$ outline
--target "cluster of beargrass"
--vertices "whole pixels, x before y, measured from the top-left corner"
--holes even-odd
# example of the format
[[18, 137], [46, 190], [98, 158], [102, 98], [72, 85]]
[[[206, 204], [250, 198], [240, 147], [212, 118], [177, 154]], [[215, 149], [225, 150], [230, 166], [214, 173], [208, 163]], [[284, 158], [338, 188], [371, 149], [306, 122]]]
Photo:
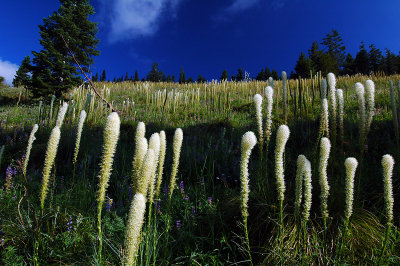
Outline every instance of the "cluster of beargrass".
[[396, 90], [389, 78], [373, 76], [336, 77], [330, 73], [325, 79], [319, 74], [310, 79], [289, 80], [283, 71], [281, 80], [187, 84], [134, 82], [116, 83], [97, 83], [100, 92], [119, 112], [113, 112], [96, 96], [84, 87], [77, 88], [60, 100], [52, 97], [33, 104], [0, 107], [1, 132], [0, 169], [5, 182], [0, 192], [0, 251], [3, 263], [48, 264], [121, 264], [125, 265], [220, 264], [395, 264], [399, 263], [400, 241], [395, 197], [398, 193], [395, 158], [399, 158], [398, 133]]

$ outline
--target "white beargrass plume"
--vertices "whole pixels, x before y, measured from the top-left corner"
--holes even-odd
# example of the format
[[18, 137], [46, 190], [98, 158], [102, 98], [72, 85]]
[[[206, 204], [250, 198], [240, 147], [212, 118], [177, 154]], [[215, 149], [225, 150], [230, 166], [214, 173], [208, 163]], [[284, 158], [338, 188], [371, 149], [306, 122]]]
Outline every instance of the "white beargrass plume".
[[282, 71], [282, 76], [281, 74], [282, 82], [283, 99], [284, 107], [284, 123], [287, 123], [287, 99], [288, 95], [287, 88], [287, 75], [285, 71]]
[[141, 231], [143, 224], [144, 220], [144, 216], [146, 208], [146, 199], [144, 195], [140, 193], [136, 193], [132, 201], [128, 217], [129, 217], [127, 223], [125, 235], [124, 252], [124, 261], [123, 265], [129, 266], [134, 265], [139, 248], [141, 240]]
[[107, 118], [104, 130], [103, 150], [101, 164], [100, 163], [99, 181], [99, 185], [97, 199], [98, 205], [97, 214], [99, 246], [99, 250], [98, 252], [101, 259], [102, 242], [101, 221], [101, 216], [103, 204], [105, 199], [105, 195], [108, 184], [109, 178], [111, 174], [113, 159], [115, 153], [120, 131], [120, 120], [118, 115], [116, 112], [112, 112]]
[[353, 206], [353, 199], [354, 183], [354, 179], [358, 163], [356, 159], [352, 157], [350, 157], [345, 160], [346, 176], [346, 180], [345, 201], [346, 205], [345, 210], [345, 218], [346, 228], [347, 226], [350, 218], [352, 214]]
[[390, 226], [392, 225], [393, 217], [393, 208], [394, 202], [392, 184], [392, 176], [394, 164], [394, 160], [392, 156], [388, 154], [385, 154], [382, 159], [383, 175], [384, 191], [385, 205], [387, 220], [387, 225]]
[[374, 98], [375, 100], [375, 86], [373, 81], [372, 80], [368, 80], [366, 81], [365, 92], [366, 110], [367, 114], [366, 129], [366, 134], [367, 136], [371, 124], [373, 119], [375, 108], [375, 103]]
[[254, 133], [249, 131], [242, 136], [241, 145], [241, 158], [240, 169], [241, 191], [241, 209], [243, 220], [247, 250], [249, 258], [251, 266], [252, 262], [250, 250], [250, 246], [248, 234], [247, 222], [248, 212], [247, 213], [248, 205], [248, 201], [250, 189], [249, 188], [249, 180], [248, 165], [251, 152], [255, 145], [256, 145], [257, 141], [256, 137]]
[[166, 135], [164, 131], [160, 131], [159, 136], [160, 134], [160, 147], [159, 162], [158, 167], [157, 180], [156, 192], [155, 194], [157, 198], [159, 195], [160, 190], [162, 181], [163, 171], [165, 159], [166, 149]]
[[155, 185], [156, 181], [156, 171], [158, 166], [160, 150], [160, 137], [159, 133], [155, 133], [150, 137], [149, 144], [149, 149], [153, 149], [154, 151], [154, 162], [152, 172], [150, 177], [149, 190], [149, 203], [153, 203]]
[[23, 167], [23, 172], [24, 178], [26, 175], [27, 167], [30, 155], [30, 153], [32, 146], [33, 143], [36, 138], [35, 137], [35, 133], [36, 133], [38, 129], [38, 125], [36, 123], [33, 127], [28, 140], [28, 144], [25, 156]]
[[304, 155], [299, 155], [297, 161], [296, 183], [295, 198], [295, 213], [296, 219], [299, 217], [303, 192], [302, 190], [304, 182], [304, 198], [303, 219], [302, 217], [303, 224], [307, 222], [309, 217], [309, 213], [311, 208], [312, 196], [311, 192], [312, 188], [311, 179], [311, 164]]
[[59, 111], [56, 122], [56, 126], [60, 127], [61, 128], [68, 106], [68, 105], [65, 101], [62, 106], [59, 110]]
[[341, 89], [337, 89], [336, 92], [338, 101], [339, 113], [339, 123], [340, 137], [340, 141], [342, 145], [344, 141], [344, 107], [343, 90]]
[[77, 134], [75, 146], [73, 161], [74, 166], [75, 165], [77, 160], [77, 156], [79, 152], [79, 148], [80, 144], [81, 136], [83, 128], [83, 125], [87, 115], [85, 110], [82, 110], [80, 114], [80, 116], [78, 124]]
[[145, 156], [143, 162], [140, 173], [138, 176], [136, 186], [136, 192], [134, 193], [140, 193], [146, 196], [148, 191], [149, 185], [152, 179], [152, 176], [154, 172], [155, 157], [155, 153], [154, 150], [149, 148], [147, 151]]
[[335, 144], [336, 138], [336, 133], [337, 123], [336, 119], [337, 115], [336, 107], [337, 109], [336, 98], [336, 79], [334, 74], [332, 73], [328, 73], [327, 78], [329, 89], [329, 96], [331, 108], [332, 126], [332, 131], [331, 129], [332, 135], [332, 139]]
[[[147, 151], [147, 139], [145, 139], [146, 143], [145, 145], [142, 139], [145, 138], [145, 125], [143, 122], [139, 122], [137, 126], [135, 138], [135, 151], [133, 160], [132, 165], [133, 174], [132, 176], [133, 180], [133, 184], [134, 184], [135, 184], [137, 178], [140, 173], [140, 172], [142, 165], [143, 159]], [[133, 185], [133, 189], [136, 187]]]
[[321, 99], [323, 99], [327, 98], [327, 83], [326, 79], [322, 79], [321, 82]]
[[308, 219], [309, 219], [312, 201], [312, 178], [311, 165], [310, 161], [305, 158], [304, 169], [303, 175], [304, 189], [304, 199], [302, 221], [303, 219], [303, 224], [307, 223]]
[[265, 89], [265, 94], [267, 106], [266, 110], [266, 114], [265, 133], [267, 149], [268, 149], [268, 145], [270, 138], [271, 134], [272, 118], [273, 98], [273, 90], [271, 86], [267, 86]]
[[42, 212], [43, 214], [44, 206], [44, 202], [47, 194], [48, 188], [49, 179], [52, 167], [54, 163], [57, 152], [58, 147], [60, 138], [60, 128], [56, 125], [51, 132], [47, 147], [43, 171], [43, 175], [40, 200]]
[[321, 102], [321, 113], [320, 124], [319, 135], [320, 137], [326, 135], [324, 136], [329, 137], [329, 119], [328, 106], [328, 102], [326, 98], [323, 98]]
[[248, 199], [250, 190], [249, 189], [249, 180], [248, 165], [251, 152], [257, 142], [256, 138], [253, 132], [250, 131], [245, 133], [242, 137], [241, 144], [241, 160], [240, 169], [241, 191], [241, 205], [242, 217], [244, 218], [248, 216], [247, 209], [248, 205]]
[[295, 189], [295, 214], [296, 218], [297, 218], [300, 212], [301, 203], [302, 199], [303, 176], [305, 164], [306, 157], [303, 155], [299, 155], [297, 159], [297, 168], [296, 172]]
[[284, 199], [285, 187], [284, 172], [284, 168], [283, 155], [285, 150], [285, 146], [288, 140], [290, 133], [290, 132], [289, 128], [285, 125], [281, 125], [278, 129], [276, 138], [275, 161], [275, 167], [276, 181], [278, 194], [278, 198], [282, 206]]
[[173, 142], [173, 159], [171, 175], [169, 191], [169, 201], [171, 201], [172, 195], [172, 193], [174, 189], [176, 181], [176, 177], [178, 170], [180, 155], [183, 139], [183, 133], [182, 129], [178, 128], [175, 132]]
[[262, 151], [263, 142], [263, 138], [262, 119], [262, 103], [263, 99], [261, 95], [259, 94], [255, 94], [257, 95], [254, 95], [253, 99], [255, 107], [257, 124], [258, 128], [258, 140], [260, 147], [260, 151]]
[[274, 81], [272, 77], [269, 77], [268, 80], [268, 86], [271, 86], [269, 87], [274, 88]]
[[319, 174], [319, 182], [321, 189], [321, 196], [320, 194], [321, 202], [321, 212], [324, 223], [324, 227], [326, 230], [326, 221], [329, 216], [327, 203], [328, 203], [329, 190], [330, 188], [328, 183], [327, 170], [328, 161], [330, 152], [331, 146], [329, 139], [325, 137], [321, 139], [320, 147], [320, 151]]
[[366, 117], [365, 103], [364, 92], [364, 86], [359, 82], [358, 81], [355, 85], [356, 95], [357, 93], [359, 111], [360, 119], [360, 126], [359, 124], [360, 130], [360, 142], [361, 150], [363, 150], [365, 135], [366, 135], [365, 128], [367, 118]]

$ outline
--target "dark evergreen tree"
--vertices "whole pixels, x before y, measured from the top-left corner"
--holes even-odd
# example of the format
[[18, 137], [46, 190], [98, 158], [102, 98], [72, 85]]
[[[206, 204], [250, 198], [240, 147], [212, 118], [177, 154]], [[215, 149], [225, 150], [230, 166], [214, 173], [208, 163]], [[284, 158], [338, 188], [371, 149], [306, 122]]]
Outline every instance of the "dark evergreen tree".
[[393, 53], [388, 49], [386, 47], [385, 52], [385, 71], [387, 75], [392, 75], [398, 73], [397, 64], [397, 59], [394, 53]]
[[5, 86], [6, 86], [5, 82], [5, 78], [2, 76], [0, 76], [0, 87]]
[[240, 68], [239, 67], [238, 72], [236, 76], [236, 81], [240, 81], [244, 80], [244, 74], [242, 68]]
[[171, 82], [175, 82], [175, 77], [176, 76], [172, 75]]
[[100, 77], [100, 81], [106, 81], [106, 72], [104, 68]]
[[224, 80], [228, 80], [228, 74], [227, 70], [223, 70], [222, 75], [221, 73], [220, 81]]
[[374, 44], [372, 44], [369, 46], [370, 50], [368, 54], [369, 60], [369, 69], [374, 72], [376, 73], [379, 71], [384, 71], [383, 66], [383, 60], [384, 58], [381, 51], [377, 48], [376, 48]]
[[197, 81], [197, 83], [205, 83], [207, 81], [203, 76], [199, 74]]
[[312, 45], [308, 52], [309, 54], [309, 59], [311, 60], [313, 72], [316, 72], [320, 70], [321, 68], [321, 58], [323, 54], [323, 51], [320, 50], [319, 47], [318, 43], [315, 41], [313, 41]]
[[344, 43], [341, 36], [340, 35], [337, 30], [332, 30], [331, 32], [327, 34], [321, 43], [323, 45], [326, 47], [326, 53], [334, 57], [334, 58], [337, 62], [338, 67], [341, 68], [343, 65], [345, 60], [346, 52], [345, 54], [346, 47], [345, 49]]
[[92, 75], [92, 80], [93, 82], [97, 82], [98, 80], [98, 74], [96, 71], [96, 73], [93, 77]]
[[236, 81], [236, 76], [234, 75], [231, 76], [231, 81]]
[[167, 81], [167, 79], [164, 73], [162, 73], [162, 81], [165, 82]]
[[13, 86], [16, 87], [24, 86], [25, 87], [29, 87], [31, 81], [31, 77], [29, 73], [31, 72], [31, 68], [32, 68], [29, 55], [23, 59], [23, 60], [19, 68], [16, 72], [16, 74], [12, 82]]
[[304, 53], [302, 51], [296, 63], [295, 69], [296, 73], [296, 77], [308, 78], [310, 77], [310, 73], [312, 69], [312, 64], [310, 59], [306, 57]]
[[177, 81], [181, 84], [182, 84], [186, 82], [185, 74], [183, 70], [183, 68], [182, 66], [180, 72], [179, 81]]
[[124, 81], [129, 81], [129, 76], [127, 71], [125, 75]]
[[192, 77], [190, 77], [187, 79], [187, 83], [194, 83], [194, 81]]
[[267, 78], [265, 74], [264, 69], [261, 69], [261, 70], [256, 77], [256, 80], [261, 81], [265, 81]]
[[345, 59], [345, 61], [343, 67], [342, 73], [345, 75], [354, 75], [356, 72], [355, 60], [354, 59], [350, 53], [348, 53]]
[[[93, 56], [99, 55], [99, 51], [95, 49], [99, 41], [96, 37], [97, 29], [96, 23], [89, 21], [88, 17], [94, 14], [94, 10], [88, 0], [60, 0], [61, 7], [50, 16], [43, 19], [43, 25], [39, 25], [42, 49], [40, 52], [33, 52], [32, 81], [29, 87], [34, 96], [45, 96], [51, 94], [58, 96], [62, 93], [80, 84], [81, 80], [80, 73], [77, 68], [75, 61], [71, 55], [72, 53], [85, 72], [88, 72], [88, 68], [93, 62]], [[66, 42], [70, 51], [67, 50]]]
[[369, 74], [369, 62], [368, 53], [365, 48], [365, 46], [363, 42], [362, 41], [358, 52], [355, 59], [355, 67], [356, 73], [358, 73], [365, 74], [365, 75]]
[[271, 77], [275, 80], [279, 80], [279, 75], [276, 69], [273, 69], [272, 74], [271, 72]]
[[150, 71], [147, 75], [146, 80], [147, 78], [147, 81], [155, 82], [159, 82], [163, 80], [163, 76], [164, 76], [163, 72], [158, 68], [158, 63], [156, 62], [155, 64], [154, 62]]
[[137, 69], [135, 72], [134, 82], [135, 81], [137, 82], [140, 81]]
[[268, 67], [266, 66], [264, 71], [266, 80], [268, 80], [268, 78], [272, 76], [272, 74]]

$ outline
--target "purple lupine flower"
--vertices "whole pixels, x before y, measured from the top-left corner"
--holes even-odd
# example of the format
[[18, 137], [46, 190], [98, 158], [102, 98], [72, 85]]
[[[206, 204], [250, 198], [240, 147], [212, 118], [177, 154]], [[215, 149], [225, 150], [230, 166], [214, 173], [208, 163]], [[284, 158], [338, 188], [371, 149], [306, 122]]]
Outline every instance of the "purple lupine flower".
[[181, 220], [177, 220], [176, 223], [176, 228], [179, 229], [183, 226], [182, 225]]
[[72, 230], [73, 221], [71, 217], [70, 218], [70, 219], [68, 223], [67, 224], [67, 232], [71, 232]]
[[188, 201], [189, 199], [190, 198], [186, 195], [184, 198], [185, 201]]
[[196, 208], [192, 206], [192, 210], [191, 210], [193, 215], [197, 214], [196, 213]]
[[184, 193], [184, 183], [182, 180], [180, 183], [180, 187], [181, 193]]
[[208, 197], [208, 204], [211, 205], [212, 205], [212, 197], [210, 197], [212, 196]]

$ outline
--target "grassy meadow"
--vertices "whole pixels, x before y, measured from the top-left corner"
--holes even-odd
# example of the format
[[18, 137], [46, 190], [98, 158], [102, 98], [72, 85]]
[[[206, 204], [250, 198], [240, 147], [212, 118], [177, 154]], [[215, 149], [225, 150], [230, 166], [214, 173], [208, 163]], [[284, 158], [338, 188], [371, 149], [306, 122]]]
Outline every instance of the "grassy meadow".
[[[336, 89], [343, 89], [343, 135], [341, 129], [339, 104], [333, 117], [332, 98], [327, 87], [329, 135], [321, 126], [323, 89], [321, 85], [323, 77], [317, 75], [312, 79], [288, 80], [285, 91], [282, 79], [273, 82], [273, 97], [271, 135], [267, 143], [265, 136], [265, 125], [267, 118], [265, 89], [270, 83], [257, 81], [190, 84], [135, 82], [100, 82], [94, 83], [100, 94], [118, 110], [120, 129], [111, 171], [99, 217], [98, 197], [104, 164], [104, 133], [111, 110], [86, 86], [76, 88], [59, 99], [32, 100], [26, 90], [17, 88], [0, 88], [0, 147], [0, 199], [0, 252], [2, 265], [109, 265], [132, 264], [127, 258], [126, 237], [129, 231], [130, 212], [139, 189], [136, 181], [146, 169], [135, 170], [132, 165], [137, 151], [136, 130], [139, 122], [145, 122], [145, 134], [150, 146], [152, 134], [164, 130], [166, 137], [165, 167], [152, 176], [152, 181], [161, 179], [160, 193], [150, 200], [150, 192], [146, 197], [144, 220], [137, 241], [137, 254], [132, 262], [138, 265], [257, 265], [400, 264], [400, 166], [399, 137], [400, 75], [337, 77]], [[375, 83], [373, 118], [367, 130], [361, 121], [368, 116], [360, 110], [360, 99], [354, 86], [358, 82], [365, 83], [369, 79]], [[61, 134], [54, 162], [45, 163], [49, 138], [64, 101], [69, 105], [60, 129]], [[321, 213], [323, 188], [321, 184], [321, 137], [329, 137], [331, 149], [325, 167], [330, 190], [327, 197], [327, 215]], [[381, 158], [388, 153], [394, 158], [392, 189], [394, 199], [393, 220], [388, 215], [388, 190]], [[283, 155], [284, 188], [278, 189], [277, 150], [282, 145], [276, 131], [283, 124], [291, 130]], [[312, 191], [300, 200], [302, 184], [298, 176], [308, 175], [298, 169], [300, 153], [310, 162]], [[349, 182], [344, 160], [352, 156], [359, 162], [355, 172], [352, 211], [348, 211]], [[242, 136], [249, 131], [253, 131], [258, 141], [250, 153], [248, 168], [244, 161]], [[264, 137], [261, 141], [254, 99], [255, 94], [262, 95], [261, 117]], [[79, 119], [82, 110], [86, 111], [76, 163], [74, 157]], [[183, 130], [183, 138], [180, 155], [176, 160], [174, 137], [177, 127]], [[24, 175], [24, 165], [29, 138], [34, 124], [38, 126]], [[47, 193], [43, 202], [43, 178], [46, 166], [50, 168]], [[248, 202], [243, 203], [245, 174], [243, 169], [248, 170]], [[307, 220], [303, 215], [306, 196], [310, 196], [311, 208]], [[177, 159], [176, 181], [170, 185]]]

